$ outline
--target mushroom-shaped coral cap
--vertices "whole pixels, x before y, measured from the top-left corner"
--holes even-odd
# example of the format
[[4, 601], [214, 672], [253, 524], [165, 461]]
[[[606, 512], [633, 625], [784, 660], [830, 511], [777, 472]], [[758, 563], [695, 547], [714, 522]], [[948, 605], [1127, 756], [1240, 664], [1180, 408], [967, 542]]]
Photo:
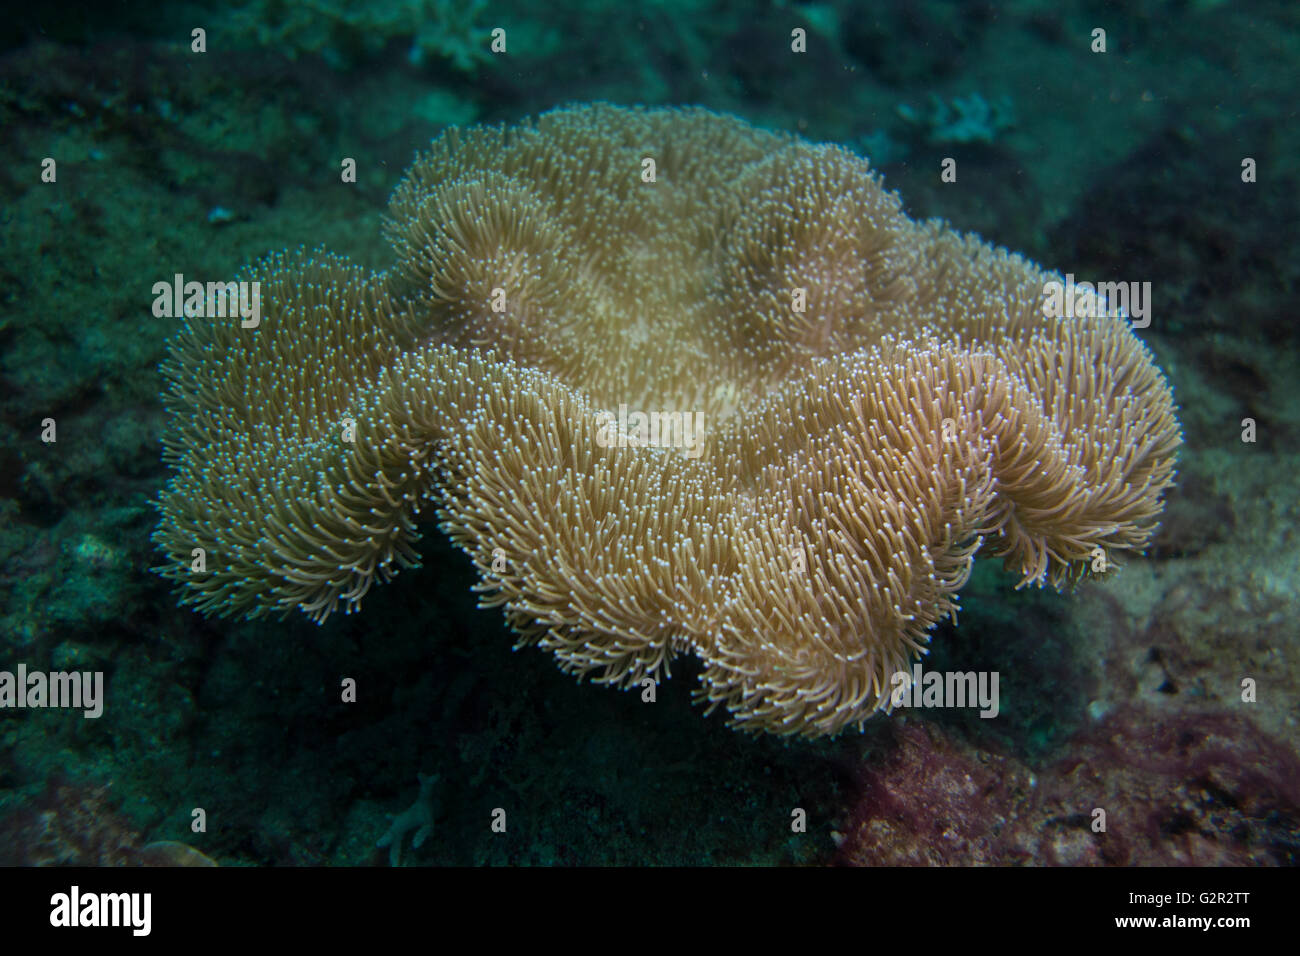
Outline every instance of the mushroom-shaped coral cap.
[[414, 165], [393, 195], [387, 229], [397, 262], [377, 276], [330, 255], [269, 256], [240, 278], [260, 283], [261, 324], [190, 316], [170, 344], [166, 458], [173, 469], [155, 536], [184, 601], [207, 613], [259, 615], [300, 610], [317, 620], [357, 606], [372, 584], [416, 563], [417, 521], [431, 513], [477, 566], [485, 604], [499, 605], [522, 640], [549, 648], [564, 669], [625, 688], [664, 674], [677, 653], [702, 661], [700, 696], [743, 729], [812, 735], [835, 733], [889, 707], [890, 678], [923, 651], [931, 627], [951, 613], [976, 553], [997, 555], [1026, 582], [1061, 584], [1108, 571], [1123, 552], [1141, 550], [1155, 530], [1181, 438], [1169, 386], [1126, 320], [1095, 299], [1085, 315], [1046, 316], [1044, 290], [1056, 277], [1016, 255], [908, 216], [861, 156], [769, 132], [705, 110], [642, 110], [599, 105], [555, 111], [516, 129], [449, 130]]

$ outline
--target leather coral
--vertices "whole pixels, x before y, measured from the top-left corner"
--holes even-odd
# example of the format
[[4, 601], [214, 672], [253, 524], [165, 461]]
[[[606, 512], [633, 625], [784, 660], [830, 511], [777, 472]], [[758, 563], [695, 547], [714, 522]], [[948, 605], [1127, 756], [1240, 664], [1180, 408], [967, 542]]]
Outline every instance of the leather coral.
[[169, 345], [165, 457], [172, 469], [155, 538], [183, 601], [214, 615], [353, 611], [372, 584], [416, 563], [420, 521], [434, 517], [479, 570], [484, 604], [499, 605], [520, 639], [550, 649], [563, 669], [626, 688], [665, 675], [676, 654], [701, 660], [699, 697], [744, 729], [816, 735], [838, 732], [889, 706], [890, 678], [923, 652], [931, 627], [950, 614], [976, 554], [1000, 556], [1026, 582], [1062, 584], [1109, 571], [1120, 554], [1142, 550], [1155, 530], [1181, 439], [1170, 390], [1149, 351], [1118, 316], [1046, 317], [1043, 287], [1056, 277], [1014, 254], [907, 216], [861, 157], [701, 110], [639, 110], [600, 105], [557, 110], [519, 128], [449, 130], [417, 161], [394, 193], [386, 228], [396, 264], [378, 275], [326, 254], [271, 255], [240, 277], [261, 282], [261, 325], [191, 316]]

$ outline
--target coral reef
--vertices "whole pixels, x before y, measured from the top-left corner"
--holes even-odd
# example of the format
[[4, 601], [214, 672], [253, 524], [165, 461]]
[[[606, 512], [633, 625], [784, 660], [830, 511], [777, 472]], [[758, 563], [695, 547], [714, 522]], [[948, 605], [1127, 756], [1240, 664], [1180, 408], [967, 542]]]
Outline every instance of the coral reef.
[[[1197, 845], [1197, 859], [1269, 863], [1295, 860], [1285, 761], [1256, 745], [1268, 739], [1293, 755], [1299, 738], [1300, 424], [1293, 231], [1300, 194], [1300, 125], [1292, 120], [1300, 8], [1283, 0], [1143, 0], [1124, 11], [1090, 0], [1052, 4], [776, 2], [759, 18], [751, 4], [682, 0], [640, 5], [494, 0], [475, 24], [509, 28], [510, 51], [463, 71], [396, 18], [365, 36], [360, 22], [319, 20], [294, 36], [240, 32], [234, 3], [122, 3], [11, 7], [0, 30], [0, 116], [9, 158], [0, 170], [0, 667], [104, 670], [108, 705], [98, 722], [49, 711], [0, 712], [0, 818], [6, 827], [48, 807], [48, 780], [71, 774], [79, 791], [114, 782], [96, 812], [147, 841], [187, 840], [193, 806], [212, 811], [202, 851], [233, 866], [386, 865], [374, 841], [411, 802], [415, 768], [441, 775], [436, 835], [400, 857], [414, 865], [804, 865], [851, 858], [867, 772], [880, 770], [900, 801], [947, 803], [896, 761], [956, 784], [973, 764], [1014, 781], [1063, 779], [1075, 751], [1089, 758], [1072, 773], [1090, 796], [1022, 816], [1015, 793], [987, 792], [989, 819], [1008, 815], [1025, 863], [1094, 859], [1172, 861], [1179, 840]], [[393, 263], [375, 223], [409, 160], [449, 123], [509, 123], [564, 103], [698, 104], [815, 141], [871, 144], [865, 153], [918, 220], [936, 216], [1077, 276], [1153, 280], [1154, 323], [1140, 334], [1174, 387], [1186, 443], [1148, 556], [1062, 600], [978, 561], [961, 593], [961, 621], [937, 626], [925, 668], [1002, 671], [1000, 718], [937, 711], [867, 724], [864, 734], [812, 741], [738, 737], [688, 703], [700, 662], [680, 656], [657, 696], [594, 693], [557, 673], [548, 654], [510, 653], [514, 636], [497, 615], [474, 610], [472, 564], [429, 526], [418, 547], [423, 568], [406, 570], [354, 616], [218, 622], [175, 606], [149, 538], [158, 518], [147, 504], [169, 477], [157, 444], [165, 425], [158, 368], [177, 323], [149, 312], [149, 283], [175, 273], [220, 280], [267, 250], [318, 243], [371, 270]], [[974, 92], [1015, 99], [1018, 127], [992, 144], [931, 144], [896, 109]], [[860, 859], [1010, 860], [973, 828], [906, 825], [898, 814], [891, 848]], [[1240, 782], [1200, 789], [1203, 746], [1160, 743], [1175, 728], [1212, 732], [1214, 760]], [[1111, 858], [1077, 814], [1098, 792], [1110, 808]], [[1116, 819], [1111, 789], [1155, 823], [1123, 851], [1133, 819]], [[340, 671], [360, 679], [358, 703], [338, 703]], [[492, 834], [484, 808], [508, 808], [512, 832]], [[188, 36], [197, 23], [209, 28], [209, 54], [192, 55]], [[1089, 30], [1106, 26], [1112, 52], [1092, 54]], [[338, 159], [357, 158], [358, 182], [339, 184]], [[38, 422], [58, 419], [59, 444], [41, 444]], [[892, 741], [920, 724], [928, 751]], [[807, 26], [808, 54], [791, 54], [792, 27]], [[1258, 704], [1240, 703], [1242, 677], [1258, 680]], [[808, 810], [808, 832], [790, 833], [791, 807]], [[961, 166], [956, 184], [935, 174], [947, 155]], [[46, 156], [58, 158], [58, 184], [37, 177]], [[1241, 442], [1244, 416], [1258, 422], [1258, 442]], [[1257, 182], [1241, 180], [1243, 158], [1258, 161]], [[1147, 753], [1142, 723], [1162, 730]]]

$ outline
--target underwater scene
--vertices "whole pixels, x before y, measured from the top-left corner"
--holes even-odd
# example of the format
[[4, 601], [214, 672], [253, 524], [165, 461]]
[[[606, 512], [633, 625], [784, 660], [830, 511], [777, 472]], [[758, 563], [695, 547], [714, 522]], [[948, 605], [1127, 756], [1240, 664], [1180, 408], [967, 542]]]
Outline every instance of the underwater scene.
[[1299, 5], [1289, 0], [818, 0], [551, 0], [205, 0], [158, 4], [122, 0], [11, 9], [0, 35], [0, 865], [15, 867], [883, 866], [1280, 867], [1300, 860], [1300, 256]]

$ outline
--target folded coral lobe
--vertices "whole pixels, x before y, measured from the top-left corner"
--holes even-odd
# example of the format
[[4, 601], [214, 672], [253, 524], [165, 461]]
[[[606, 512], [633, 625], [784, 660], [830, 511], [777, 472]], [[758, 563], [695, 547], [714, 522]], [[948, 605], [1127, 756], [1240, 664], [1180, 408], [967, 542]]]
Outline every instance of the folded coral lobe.
[[923, 652], [932, 626], [950, 614], [976, 554], [997, 555], [1026, 582], [1060, 584], [1110, 572], [1123, 552], [1140, 552], [1154, 533], [1181, 439], [1169, 385], [1125, 320], [1116, 316], [1046, 317], [1042, 303], [1051, 275], [1015, 254], [908, 217], [861, 157], [700, 110], [644, 110], [599, 105], [558, 110], [517, 128], [449, 131], [418, 159], [394, 193], [386, 226], [396, 261], [375, 276], [331, 255], [270, 256], [242, 277], [262, 282], [262, 324], [250, 329], [228, 319], [188, 318], [169, 346], [166, 457], [172, 469], [155, 538], [184, 601], [215, 615], [304, 612], [317, 620], [356, 607], [371, 585], [416, 562], [417, 520], [427, 510], [477, 566], [484, 603], [500, 606], [521, 639], [552, 651], [563, 669], [625, 688], [662, 676], [682, 652], [701, 660], [699, 697], [742, 729], [806, 735], [833, 734], [889, 707], [890, 677]]

